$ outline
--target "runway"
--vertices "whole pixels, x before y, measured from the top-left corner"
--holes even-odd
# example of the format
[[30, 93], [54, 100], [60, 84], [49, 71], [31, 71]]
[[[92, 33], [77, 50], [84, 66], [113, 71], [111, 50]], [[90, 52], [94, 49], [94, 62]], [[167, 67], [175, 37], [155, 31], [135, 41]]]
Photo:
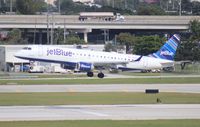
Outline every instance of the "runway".
[[104, 120], [102, 119], [111, 120], [145, 120], [168, 119], [200, 119], [200, 104], [170, 104], [166, 105], [162, 104], [157, 104], [153, 105], [70, 105], [48, 106], [1, 106], [0, 109], [0, 121], [15, 121], [38, 120]]
[[109, 84], [111, 85], [105, 84], [100, 84], [96, 85], [92, 84], [93, 85], [0, 85], [0, 93], [19, 92], [145, 92], [146, 89], [159, 89], [160, 92], [169, 92], [188, 93], [200, 93], [200, 84]]

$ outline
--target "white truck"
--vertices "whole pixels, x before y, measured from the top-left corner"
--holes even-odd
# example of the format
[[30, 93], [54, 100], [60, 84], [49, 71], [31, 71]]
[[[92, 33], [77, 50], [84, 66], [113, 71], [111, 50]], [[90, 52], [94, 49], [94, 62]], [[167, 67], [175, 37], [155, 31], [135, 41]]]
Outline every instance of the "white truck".
[[106, 12], [80, 12], [79, 16], [79, 20], [82, 21], [84, 21], [90, 19], [94, 19], [106, 21], [123, 21], [125, 20], [124, 15], [123, 17], [120, 13]]

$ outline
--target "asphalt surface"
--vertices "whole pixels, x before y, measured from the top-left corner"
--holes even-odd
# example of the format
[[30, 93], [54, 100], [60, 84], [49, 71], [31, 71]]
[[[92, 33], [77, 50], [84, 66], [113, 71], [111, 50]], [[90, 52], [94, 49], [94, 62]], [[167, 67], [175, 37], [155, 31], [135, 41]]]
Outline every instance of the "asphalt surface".
[[0, 109], [0, 121], [15, 121], [38, 120], [100, 120], [104, 119], [111, 120], [144, 120], [167, 119], [200, 119], [200, 104], [166, 104], [168, 105], [160, 104], [157, 104], [153, 105], [69, 105], [47, 106], [1, 106]]
[[[56, 80], [61, 80], [65, 79], [69, 80], [82, 79], [99, 79], [96, 75], [98, 74], [96, 73], [95, 72], [95, 76], [91, 78], [92, 77], [79, 77], [75, 75], [79, 75], [83, 74], [87, 75], [84, 73], [82, 73], [74, 75], [74, 77], [62, 77], [58, 78], [60, 77], [55, 78], [51, 77], [52, 78], [38, 78], [38, 76], [36, 76], [40, 74], [35, 75], [18, 75], [4, 76], [0, 77], [0, 80], [11, 80], [9, 81], [16, 80], [53, 80], [51, 79]], [[200, 75], [168, 75], [152, 76], [133, 76], [129, 75], [115, 74], [105, 74], [105, 77], [103, 77], [107, 79], [123, 78], [148, 78], [146, 79], [151, 78], [190, 78], [188, 77], [195, 78], [200, 78]], [[42, 73], [41, 75], [43, 75]]]
[[[145, 120], [168, 119], [200, 119], [200, 104], [152, 104], [150, 105], [73, 105], [35, 106], [0, 106], [0, 121], [23, 121], [46, 120]], [[169, 92], [192, 93], [200, 93], [200, 84], [108, 84], [102, 84], [94, 85], [96, 84], [88, 85], [53, 85], [0, 85], [0, 93], [4, 93], [31, 92], [143, 92], [147, 89], [159, 89], [160, 92]], [[110, 78], [116, 78], [115, 76]], [[151, 79], [152, 77], [146, 77]], [[158, 77], [153, 77], [154, 79]], [[48, 80], [47, 78], [43, 80]]]
[[159, 89], [160, 92], [169, 92], [188, 93], [200, 93], [200, 84], [112, 84], [108, 85], [107, 83], [106, 85], [100, 84], [96, 85], [92, 84], [94, 85], [0, 85], [0, 93], [20, 92], [145, 92], [146, 89]]

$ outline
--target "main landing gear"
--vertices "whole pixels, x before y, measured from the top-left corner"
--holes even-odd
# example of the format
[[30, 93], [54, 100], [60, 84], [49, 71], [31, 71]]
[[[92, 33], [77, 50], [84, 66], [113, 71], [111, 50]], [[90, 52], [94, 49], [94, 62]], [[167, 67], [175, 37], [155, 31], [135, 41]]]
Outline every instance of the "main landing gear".
[[87, 76], [89, 77], [93, 77], [94, 76], [93, 72], [87, 72]]
[[104, 78], [104, 75], [102, 72], [98, 73], [97, 77], [98, 76], [100, 78]]
[[[87, 76], [89, 77], [93, 77], [94, 75], [94, 73], [92, 72], [87, 72]], [[101, 72], [96, 75], [100, 78], [104, 78], [104, 74]]]

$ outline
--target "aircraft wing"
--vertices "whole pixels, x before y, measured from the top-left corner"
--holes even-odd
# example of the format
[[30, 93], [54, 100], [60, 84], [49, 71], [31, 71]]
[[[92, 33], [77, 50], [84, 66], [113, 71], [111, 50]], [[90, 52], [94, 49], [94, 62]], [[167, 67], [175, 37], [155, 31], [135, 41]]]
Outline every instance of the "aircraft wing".
[[112, 65], [125, 64], [129, 63], [127, 62], [123, 62], [125, 61], [121, 62], [123, 61], [119, 62], [121, 61], [117, 62], [94, 62], [93, 65], [96, 66], [102, 66], [111, 64]]
[[110, 64], [115, 65], [124, 64], [128, 64], [130, 62], [137, 62], [141, 60], [143, 56], [139, 56], [137, 59], [130, 61], [123, 61], [125, 60], [119, 61], [121, 60], [117, 61], [99, 61], [101, 62], [97, 61], [91, 61], [91, 64], [92, 62], [94, 66], [97, 65], [97, 66], [100, 65], [106, 65]]
[[185, 60], [183, 61], [175, 61], [175, 64], [189, 64], [193, 62], [190, 60]]

